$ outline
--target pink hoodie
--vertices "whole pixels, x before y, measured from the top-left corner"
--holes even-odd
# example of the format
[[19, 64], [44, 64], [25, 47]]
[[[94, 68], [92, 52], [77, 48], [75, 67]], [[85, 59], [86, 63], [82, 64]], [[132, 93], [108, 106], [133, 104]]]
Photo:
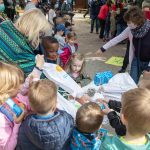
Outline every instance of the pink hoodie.
[[[10, 120], [8, 120], [6, 116], [0, 112], [0, 150], [14, 150], [16, 146], [17, 142], [19, 128], [21, 124], [12, 123]], [[25, 93], [26, 93], [28, 89], [29, 85], [29, 77], [28, 77], [22, 87], [20, 91], [21, 92], [17, 94], [17, 99], [21, 102], [26, 106], [28, 112], [30, 110], [30, 106], [29, 104], [28, 97], [26, 96], [21, 95]], [[35, 68], [34, 68], [33, 72], [37, 74], [38, 76], [38, 78], [40, 78], [41, 72], [39, 71]]]

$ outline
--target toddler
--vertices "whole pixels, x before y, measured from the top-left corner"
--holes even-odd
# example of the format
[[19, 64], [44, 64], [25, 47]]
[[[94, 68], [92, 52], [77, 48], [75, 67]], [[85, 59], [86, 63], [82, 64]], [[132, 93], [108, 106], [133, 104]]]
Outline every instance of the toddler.
[[32, 150], [36, 149], [49, 150], [66, 150], [69, 145], [68, 144], [68, 140], [71, 134], [72, 134], [72, 130], [74, 125], [73, 118], [69, 114], [64, 111], [58, 110], [56, 109], [57, 101], [57, 88], [55, 84], [52, 81], [48, 80], [40, 80], [32, 83], [29, 89], [28, 95], [31, 108], [33, 110], [34, 114], [28, 115], [22, 123], [19, 130], [18, 141], [17, 145], [16, 150]]
[[89, 78], [85, 73], [85, 60], [84, 55], [83, 55], [79, 53], [76, 53], [72, 55], [66, 67], [66, 71], [76, 82], [77, 83], [82, 87], [85, 86], [91, 82], [90, 76]]
[[63, 49], [63, 51], [60, 55], [61, 63], [61, 65], [64, 69], [66, 65], [70, 59], [72, 54], [73, 54], [78, 51], [78, 44], [76, 42], [77, 36], [76, 38], [76, 33], [74, 32], [69, 32], [66, 36], [66, 43]]
[[101, 112], [100, 106], [97, 104], [93, 102], [89, 102], [80, 107], [78, 111], [77, 110], [76, 119], [76, 126], [73, 131], [72, 137], [71, 138], [71, 142], [70, 149], [73, 150], [97, 150], [100, 148], [101, 142], [99, 138], [98, 140], [98, 136], [96, 133], [100, 128], [103, 120], [103, 116]]
[[150, 137], [148, 133], [150, 132], [150, 126], [149, 128], [150, 120], [149, 112], [150, 110], [150, 92], [148, 89], [136, 88], [137, 89], [133, 89], [123, 94], [121, 104], [122, 106], [121, 110], [121, 114], [120, 114], [122, 122], [125, 126], [126, 128], [126, 132], [125, 136], [107, 136], [102, 144], [100, 149], [105, 150], [112, 150], [110, 149], [116, 150], [120, 150], [120, 146], [122, 149], [135, 150], [139, 149], [142, 150], [146, 150], [150, 149]]
[[28, 100], [26, 96], [22, 96], [25, 95], [27, 93], [29, 85], [29, 82], [31, 82], [34, 80], [33, 77], [40, 78], [41, 73], [42, 72], [38, 70], [41, 69], [44, 63], [44, 59], [43, 56], [38, 55], [37, 58], [36, 62], [36, 66], [33, 71], [28, 78], [27, 78], [25, 83], [23, 85], [24, 79], [24, 74], [21, 69], [20, 69], [15, 66], [1, 62], [0, 63], [0, 80], [1, 78], [0, 87], [0, 107], [2, 107], [2, 106], [8, 98], [10, 98], [14, 101], [21, 107], [22, 111], [23, 111], [19, 117], [14, 116], [14, 121], [9, 120], [7, 116], [1, 110], [0, 113], [0, 150], [14, 150], [16, 146], [17, 142], [18, 132], [20, 125], [23, 119], [25, 114], [24, 112], [28, 110], [29, 111], [30, 109]]
[[[24, 81], [24, 75], [21, 69], [18, 68], [12, 65], [7, 64], [2, 62], [0, 62], [0, 80], [1, 78], [0, 87], [0, 107], [3, 105], [8, 98], [15, 98], [20, 88]], [[19, 117], [19, 118], [14, 117], [14, 121], [12, 122], [7, 118], [5, 114], [0, 111], [0, 150], [14, 150], [17, 142], [18, 131], [19, 129], [20, 123], [23, 119], [24, 115], [24, 110], [23, 112]], [[23, 108], [22, 109], [23, 111]]]
[[65, 28], [64, 24], [60, 24], [56, 26], [56, 33], [54, 37], [56, 38], [59, 43], [60, 50], [61, 48], [62, 50], [65, 45], [66, 44], [65, 39], [63, 36], [65, 33]]
[[46, 54], [44, 54], [46, 58], [45, 57], [46, 61], [46, 62], [50, 63], [59, 64], [60, 62], [58, 51], [59, 47], [59, 44], [56, 38], [49, 36], [47, 36], [43, 38], [42, 41], [42, 45], [44, 49], [44, 53]]

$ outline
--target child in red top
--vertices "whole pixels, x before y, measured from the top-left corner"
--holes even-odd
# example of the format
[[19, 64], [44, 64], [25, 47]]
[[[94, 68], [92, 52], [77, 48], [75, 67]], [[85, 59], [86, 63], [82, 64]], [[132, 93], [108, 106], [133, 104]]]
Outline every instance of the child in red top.
[[62, 67], [64, 68], [70, 59], [72, 54], [75, 54], [73, 53], [77, 52], [78, 48], [78, 44], [76, 42], [77, 36], [76, 38], [76, 33], [74, 32], [69, 32], [66, 36], [66, 44], [63, 49], [63, 51], [60, 55], [60, 59], [61, 63], [60, 61]]

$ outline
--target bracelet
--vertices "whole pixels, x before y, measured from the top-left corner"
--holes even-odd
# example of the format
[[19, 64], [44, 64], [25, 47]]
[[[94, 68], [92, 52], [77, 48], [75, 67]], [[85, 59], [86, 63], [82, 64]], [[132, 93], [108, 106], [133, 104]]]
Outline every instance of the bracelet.
[[40, 67], [35, 66], [36, 69], [42, 72], [44, 70], [39, 68]]

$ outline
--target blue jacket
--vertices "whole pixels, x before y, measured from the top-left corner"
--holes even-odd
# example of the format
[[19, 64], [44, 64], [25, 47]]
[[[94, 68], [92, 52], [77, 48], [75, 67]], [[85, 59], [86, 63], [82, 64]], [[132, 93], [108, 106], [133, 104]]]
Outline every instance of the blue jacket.
[[34, 115], [29, 115], [21, 125], [19, 130], [18, 141], [16, 148], [16, 150], [66, 150], [69, 145], [69, 137], [71, 136], [74, 125], [74, 123], [73, 119], [69, 114], [64, 111], [57, 110], [54, 114], [54, 115], [49, 118], [41, 118], [43, 119], [38, 118]]

